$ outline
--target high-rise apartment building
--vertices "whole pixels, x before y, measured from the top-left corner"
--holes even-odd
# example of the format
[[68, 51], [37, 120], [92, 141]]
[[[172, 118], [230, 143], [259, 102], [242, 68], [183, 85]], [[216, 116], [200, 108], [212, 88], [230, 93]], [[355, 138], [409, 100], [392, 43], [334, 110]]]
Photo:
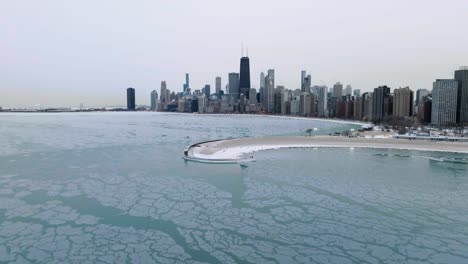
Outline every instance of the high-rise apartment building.
[[457, 122], [460, 123], [464, 123], [464, 124], [468, 123], [468, 66], [463, 66], [465, 67], [460, 67], [460, 69], [456, 71], [455, 72], [455, 79], [458, 83], [458, 88], [457, 109]]
[[334, 84], [333, 89], [333, 97], [337, 98], [338, 100], [342, 100], [341, 99], [343, 95], [343, 86], [340, 82], [336, 82], [338, 83]]
[[153, 90], [150, 95], [151, 103], [151, 109], [152, 111], [156, 111], [157, 110], [157, 106], [158, 94], [156, 90]]
[[135, 89], [130, 87], [131, 88], [127, 88], [127, 110], [130, 111], [134, 111], [136, 109], [135, 104]]
[[398, 117], [409, 117], [413, 115], [413, 101], [414, 93], [409, 87], [405, 87], [403, 88], [395, 89], [394, 91], [393, 106], [393, 116]]
[[160, 94], [160, 101], [161, 103], [165, 103], [169, 101], [169, 97], [167, 95], [167, 90], [168, 92], [167, 88], [166, 81], [161, 81]]
[[209, 84], [206, 84], [203, 89], [205, 96], [207, 99], [210, 97], [211, 93], [211, 88]]
[[264, 102], [263, 107], [267, 112], [272, 113], [273, 111], [274, 105], [274, 101], [275, 83], [275, 74], [274, 69], [269, 69], [265, 78], [264, 98]]
[[372, 120], [380, 120], [388, 114], [390, 91], [390, 87], [386, 86], [380, 86], [376, 88], [375, 88], [373, 93], [372, 104]]
[[221, 76], [220, 78], [219, 76], [215, 78], [215, 91], [217, 95], [220, 93], [221, 89]]
[[432, 100], [432, 104], [431, 123], [436, 126], [451, 125], [456, 123], [457, 119], [457, 98], [459, 89], [459, 85], [456, 80], [446, 79], [437, 79], [433, 84]]
[[351, 85], [347, 85], [345, 89], [345, 94], [343, 95], [350, 96], [352, 95], [352, 87]]
[[328, 90], [327, 86], [318, 86], [317, 89], [318, 109], [318, 116], [321, 117], [328, 117], [327, 103], [328, 101]]

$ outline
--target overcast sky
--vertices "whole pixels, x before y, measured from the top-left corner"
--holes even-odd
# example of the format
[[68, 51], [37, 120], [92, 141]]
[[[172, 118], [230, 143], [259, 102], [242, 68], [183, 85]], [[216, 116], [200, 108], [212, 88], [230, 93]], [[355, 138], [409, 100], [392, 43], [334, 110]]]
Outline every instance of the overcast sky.
[[221, 76], [224, 88], [229, 72], [238, 72], [242, 41], [248, 47], [251, 66], [252, 85], [258, 89], [260, 72], [275, 68], [276, 84], [293, 89], [300, 87], [300, 70], [307, 70], [312, 76], [312, 83], [332, 86], [337, 80], [366, 92], [383, 83], [395, 88], [408, 85], [413, 89], [431, 88], [434, 78], [451, 78], [455, 69], [468, 63], [468, 0], [400, 0], [388, 1], [366, 0], [340, 1], [290, 0], [286, 1], [266, 0], [240, 0], [146, 1], [86, 0], [72, 1], [0, 0], [0, 106], [6, 107], [65, 106], [77, 107], [81, 102], [88, 106], [126, 105], [125, 88], [136, 87], [137, 104], [149, 104], [150, 91], [155, 89], [159, 92], [161, 80], [166, 80], [170, 90], [181, 91], [186, 71], [191, 74], [191, 89], [199, 89], [205, 84], [214, 85], [215, 76]]

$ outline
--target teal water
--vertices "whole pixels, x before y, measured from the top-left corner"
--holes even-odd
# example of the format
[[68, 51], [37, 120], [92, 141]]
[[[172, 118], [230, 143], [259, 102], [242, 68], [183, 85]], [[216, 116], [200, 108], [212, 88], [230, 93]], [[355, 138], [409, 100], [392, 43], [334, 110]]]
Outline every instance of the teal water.
[[[147, 113], [77, 113], [71, 114], [0, 114], [0, 262], [33, 263], [279, 263], [468, 263], [468, 155], [367, 149], [291, 149], [263, 151], [255, 154], [257, 161], [242, 169], [239, 165], [222, 165], [187, 163], [180, 159], [184, 146], [198, 141], [232, 137], [274, 135], [300, 135], [310, 128], [318, 128], [320, 134], [349, 129], [354, 125], [319, 121], [249, 116], [220, 116]], [[455, 162], [437, 162], [426, 157], [454, 158]]]

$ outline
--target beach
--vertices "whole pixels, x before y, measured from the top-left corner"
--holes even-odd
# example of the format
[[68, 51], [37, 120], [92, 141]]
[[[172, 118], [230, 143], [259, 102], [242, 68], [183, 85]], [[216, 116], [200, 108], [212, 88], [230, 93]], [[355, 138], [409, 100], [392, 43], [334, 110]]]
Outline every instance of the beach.
[[464, 142], [435, 141], [427, 140], [409, 140], [389, 138], [355, 138], [340, 136], [272, 136], [268, 137], [243, 138], [222, 140], [196, 144], [189, 148], [188, 153], [189, 157], [205, 159], [236, 159], [248, 157], [252, 153], [257, 151], [274, 149], [289, 148], [317, 148], [321, 147], [334, 148], [369, 148], [384, 149], [407, 150], [448, 152], [459, 153], [468, 153], [468, 143]]

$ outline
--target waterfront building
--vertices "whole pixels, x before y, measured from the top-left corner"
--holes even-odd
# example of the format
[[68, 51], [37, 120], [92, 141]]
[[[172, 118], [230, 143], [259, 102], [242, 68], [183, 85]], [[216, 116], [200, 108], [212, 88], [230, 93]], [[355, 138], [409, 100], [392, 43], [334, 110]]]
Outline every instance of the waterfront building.
[[291, 92], [288, 90], [283, 90], [281, 93], [281, 113], [282, 115], [286, 115], [290, 114], [291, 108], [290, 110]]
[[432, 100], [432, 104], [431, 123], [437, 126], [452, 125], [456, 123], [457, 119], [457, 111], [458, 107], [457, 105], [457, 101], [459, 86], [458, 82], [456, 80], [448, 79], [437, 79], [433, 84]]
[[344, 107], [345, 113], [344, 115], [346, 119], [353, 119], [354, 117], [354, 102], [350, 100], [346, 100], [345, 102], [344, 100]]
[[317, 109], [318, 107], [318, 116], [321, 117], [328, 117], [327, 103], [328, 101], [328, 90], [327, 86], [318, 86], [316, 90], [317, 92], [317, 96], [318, 104]]
[[393, 102], [393, 115], [396, 117], [411, 117], [413, 114], [413, 101], [414, 93], [409, 87], [405, 87], [403, 88], [395, 89], [394, 91]]
[[458, 87], [457, 110], [457, 123], [468, 124], [468, 66], [463, 66], [465, 67], [460, 67], [460, 69], [456, 71], [455, 72], [455, 79], [458, 83]]
[[228, 77], [229, 83], [229, 88], [228, 93], [237, 103], [239, 96], [239, 74], [237, 73], [229, 73], [229, 79]]
[[361, 120], [363, 117], [363, 106], [364, 106], [362, 98], [358, 96], [359, 97], [355, 97], [354, 101], [352, 101], [353, 105], [353, 119], [357, 120]]
[[390, 88], [391, 87], [385, 86], [380, 86], [376, 88], [375, 88], [373, 93], [372, 104], [372, 120], [379, 120], [383, 119], [386, 115], [388, 115], [390, 111], [389, 106]]
[[340, 82], [336, 82], [338, 83], [334, 84], [333, 89], [333, 97], [337, 98], [338, 100], [342, 100], [341, 99], [343, 95], [343, 86]]
[[278, 114], [282, 113], [281, 112], [281, 92], [277, 90], [274, 94], [273, 97], [273, 113]]
[[251, 87], [250, 78], [250, 73], [249, 58], [247, 57], [242, 57], [240, 62], [240, 66], [239, 87], [239, 92], [240, 94], [244, 94], [247, 99], [249, 99], [249, 91]]
[[300, 96], [294, 96], [291, 101], [290, 106], [291, 115], [299, 115], [300, 113]]
[[150, 108], [152, 111], [156, 111], [157, 110], [157, 106], [158, 94], [156, 90], [153, 90], [150, 95], [151, 99], [151, 108]]
[[135, 104], [135, 89], [130, 87], [131, 88], [127, 88], [127, 110], [130, 111], [134, 111], [136, 109]]
[[220, 95], [219, 94], [221, 90], [221, 76], [220, 78], [219, 76], [215, 78], [215, 91], [216, 95]]
[[426, 124], [430, 123], [431, 122], [432, 102], [432, 95], [426, 95], [421, 99], [419, 100], [418, 111], [418, 118], [421, 123]]

